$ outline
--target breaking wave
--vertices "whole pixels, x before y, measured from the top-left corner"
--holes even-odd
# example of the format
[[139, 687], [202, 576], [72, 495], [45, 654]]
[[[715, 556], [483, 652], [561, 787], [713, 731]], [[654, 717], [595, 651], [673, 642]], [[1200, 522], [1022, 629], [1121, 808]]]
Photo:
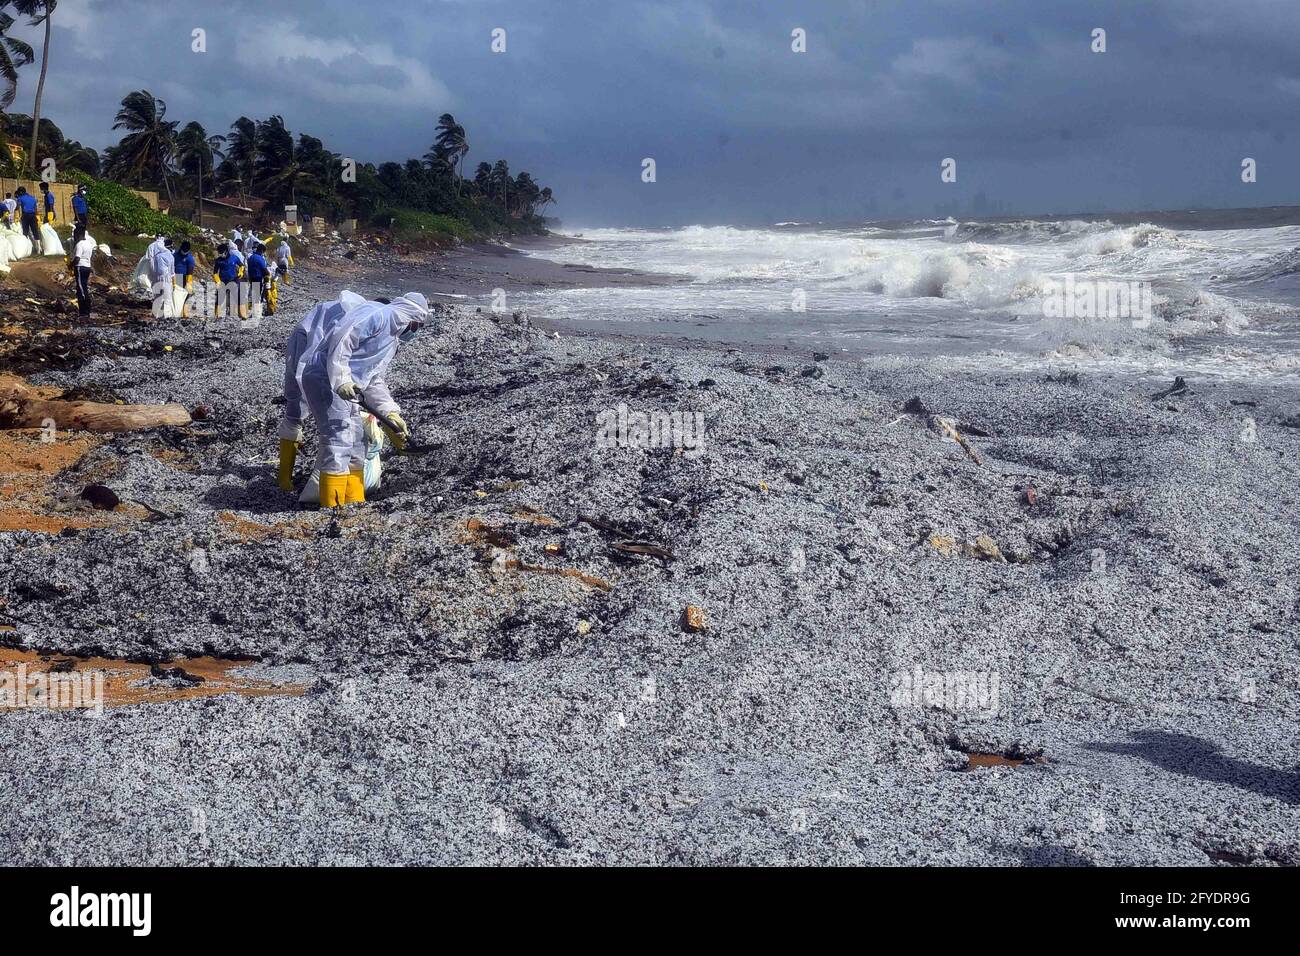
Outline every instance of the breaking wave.
[[[1300, 226], [1182, 231], [1148, 222], [1120, 225], [1111, 220], [1015, 220], [967, 222], [938, 218], [840, 227], [793, 222], [766, 229], [698, 225], [677, 229], [589, 229], [572, 245], [535, 254], [590, 266], [675, 274], [688, 281], [670, 286], [548, 291], [540, 296], [547, 309], [582, 321], [681, 322], [696, 328], [735, 327], [743, 337], [769, 329], [785, 335], [874, 337], [901, 349], [984, 349], [989, 355], [1027, 353], [1042, 357], [1066, 346], [1107, 355], [1132, 355], [1202, 339], [1240, 340], [1257, 329], [1276, 345], [1300, 339]], [[1142, 283], [1150, 314], [1143, 317], [1086, 318], [1046, 307], [1069, 286]]]

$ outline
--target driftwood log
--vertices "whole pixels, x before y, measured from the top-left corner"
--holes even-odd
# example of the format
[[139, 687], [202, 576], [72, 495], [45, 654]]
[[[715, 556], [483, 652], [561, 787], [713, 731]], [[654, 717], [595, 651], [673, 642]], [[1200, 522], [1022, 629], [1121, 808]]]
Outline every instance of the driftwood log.
[[119, 432], [144, 430], [165, 426], [183, 426], [192, 423], [191, 414], [182, 406], [174, 403], [159, 405], [123, 405], [41, 398], [21, 380], [4, 374], [0, 379], [0, 428], [42, 428], [52, 421], [57, 428], [68, 430], [83, 430], [99, 432]]

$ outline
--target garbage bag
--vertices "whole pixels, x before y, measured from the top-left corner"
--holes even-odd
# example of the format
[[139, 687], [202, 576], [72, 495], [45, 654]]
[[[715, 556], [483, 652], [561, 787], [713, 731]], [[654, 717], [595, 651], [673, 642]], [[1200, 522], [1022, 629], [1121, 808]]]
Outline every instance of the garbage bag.
[[43, 256], [65, 256], [65, 251], [56, 231], [49, 223], [42, 223], [40, 230], [42, 252]]
[[30, 240], [20, 234], [9, 233], [3, 237], [10, 248], [10, 259], [15, 260], [25, 258], [31, 255], [33, 250], [33, 246]]
[[131, 281], [132, 287], [142, 292], [148, 293], [152, 292], [153, 278], [148, 256], [141, 257], [135, 268]]

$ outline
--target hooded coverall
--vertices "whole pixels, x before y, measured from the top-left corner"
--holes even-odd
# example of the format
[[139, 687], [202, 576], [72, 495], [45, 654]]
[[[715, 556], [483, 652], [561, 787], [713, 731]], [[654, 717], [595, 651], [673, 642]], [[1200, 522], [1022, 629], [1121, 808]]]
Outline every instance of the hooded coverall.
[[326, 507], [364, 500], [363, 479], [365, 460], [365, 440], [360, 406], [339, 396], [338, 389], [349, 381], [357, 387], [368, 405], [383, 417], [400, 411], [385, 382], [387, 368], [398, 349], [400, 336], [412, 322], [425, 322], [428, 312], [427, 301], [417, 293], [409, 293], [388, 304], [367, 301], [344, 310], [344, 314], [327, 325], [324, 315], [316, 329], [321, 339], [313, 345], [310, 330], [297, 366], [297, 385], [316, 422], [320, 437], [317, 463], [321, 476], [321, 506]]

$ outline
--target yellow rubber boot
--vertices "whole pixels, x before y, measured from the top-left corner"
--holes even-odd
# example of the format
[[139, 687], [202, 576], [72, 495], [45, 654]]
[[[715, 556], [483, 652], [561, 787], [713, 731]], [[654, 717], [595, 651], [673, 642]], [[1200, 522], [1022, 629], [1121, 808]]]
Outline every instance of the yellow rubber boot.
[[320, 508], [344, 506], [347, 502], [347, 491], [350, 477], [348, 473], [334, 474], [321, 472], [319, 484], [320, 496]]
[[298, 443], [291, 439], [281, 439], [279, 443], [279, 460], [278, 483], [280, 489], [291, 494], [294, 490], [293, 481], [293, 472], [298, 449]]
[[364, 484], [364, 468], [351, 469], [347, 478], [346, 495], [346, 504], [365, 503]]

